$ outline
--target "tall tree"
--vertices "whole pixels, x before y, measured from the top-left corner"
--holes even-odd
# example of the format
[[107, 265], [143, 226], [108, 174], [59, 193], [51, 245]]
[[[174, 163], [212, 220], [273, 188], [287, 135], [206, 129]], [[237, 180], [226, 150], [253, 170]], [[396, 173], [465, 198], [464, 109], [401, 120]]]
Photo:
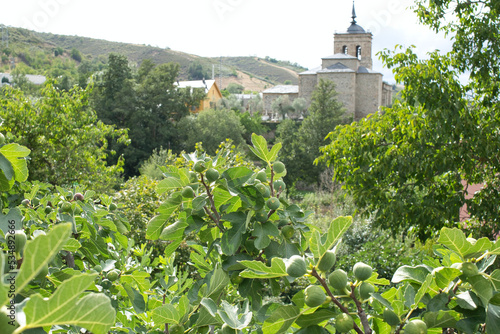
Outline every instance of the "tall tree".
[[326, 144], [325, 139], [329, 132], [333, 131], [337, 125], [344, 123], [346, 119], [345, 110], [342, 104], [336, 98], [335, 84], [331, 81], [321, 79], [312, 94], [312, 100], [309, 110], [309, 114], [300, 125], [298, 129], [289, 122], [283, 122], [278, 131], [278, 139], [283, 143], [283, 151], [280, 158], [289, 166], [288, 170], [287, 181], [292, 182], [299, 180], [313, 184], [318, 182], [320, 174], [325, 168], [324, 166], [314, 165], [314, 161], [320, 154], [320, 147]]
[[[466, 203], [470, 213], [479, 223], [475, 226], [487, 234], [498, 233], [500, 218], [500, 131], [500, 94], [500, 41], [498, 34], [500, 7], [497, 0], [466, 1], [460, 0], [429, 1], [417, 0], [415, 10], [422, 22], [437, 31], [443, 31], [454, 40], [452, 52], [445, 54], [433, 51], [426, 60], [418, 59], [412, 48], [382, 53], [382, 58], [388, 66], [393, 68], [397, 81], [405, 85], [401, 101], [396, 101], [392, 108], [356, 123], [339, 129], [330, 135], [331, 143], [324, 149], [324, 158], [335, 170], [337, 180], [341, 181], [353, 196], [357, 205], [374, 214], [375, 223], [387, 228], [412, 230], [422, 237], [435, 234], [442, 226], [453, 225], [458, 221], [460, 208]], [[483, 189], [473, 194], [468, 193], [467, 185], [482, 184]], [[459, 78], [464, 76], [470, 77], [465, 85]]]

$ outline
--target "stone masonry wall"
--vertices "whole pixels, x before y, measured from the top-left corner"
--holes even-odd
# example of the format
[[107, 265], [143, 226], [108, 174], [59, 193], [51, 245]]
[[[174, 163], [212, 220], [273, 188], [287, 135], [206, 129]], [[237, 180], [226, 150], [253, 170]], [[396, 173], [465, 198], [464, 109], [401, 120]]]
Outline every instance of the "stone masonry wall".
[[369, 114], [377, 112], [382, 101], [382, 74], [378, 73], [358, 73], [356, 80], [356, 106], [355, 121], [365, 117]]
[[336, 84], [335, 88], [338, 93], [337, 99], [342, 102], [346, 110], [346, 114], [354, 116], [356, 103], [356, 72], [335, 72], [333, 73], [318, 73], [318, 83], [320, 79], [332, 80]]

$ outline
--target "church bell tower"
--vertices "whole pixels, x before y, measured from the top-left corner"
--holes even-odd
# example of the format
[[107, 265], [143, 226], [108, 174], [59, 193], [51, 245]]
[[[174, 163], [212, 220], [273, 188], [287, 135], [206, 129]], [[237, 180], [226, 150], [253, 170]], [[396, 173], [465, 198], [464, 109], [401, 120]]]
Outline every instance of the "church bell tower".
[[334, 54], [342, 53], [358, 58], [360, 61], [360, 65], [368, 69], [372, 70], [372, 33], [365, 31], [362, 27], [357, 24], [356, 19], [355, 7], [353, 0], [352, 17], [351, 24], [346, 33], [334, 33]]

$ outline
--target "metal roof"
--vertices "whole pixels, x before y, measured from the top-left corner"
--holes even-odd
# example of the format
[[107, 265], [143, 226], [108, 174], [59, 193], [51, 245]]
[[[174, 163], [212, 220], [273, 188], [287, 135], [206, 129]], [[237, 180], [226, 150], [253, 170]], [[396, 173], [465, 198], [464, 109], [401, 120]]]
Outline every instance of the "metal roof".
[[[36, 75], [26, 74], [25, 76], [28, 81], [36, 85], [40, 85], [44, 83], [46, 81], [46, 77], [41, 75]], [[6, 77], [9, 81], [11, 84], [13, 80], [13, 76], [11, 74], [7, 73], [0, 73], [0, 82], [3, 77]]]
[[181, 88], [185, 88], [189, 87], [194, 88], [204, 88], [206, 93], [208, 92], [210, 88], [214, 85], [215, 81], [216, 80], [195, 80], [193, 81], [183, 81], [177, 82], [177, 87]]

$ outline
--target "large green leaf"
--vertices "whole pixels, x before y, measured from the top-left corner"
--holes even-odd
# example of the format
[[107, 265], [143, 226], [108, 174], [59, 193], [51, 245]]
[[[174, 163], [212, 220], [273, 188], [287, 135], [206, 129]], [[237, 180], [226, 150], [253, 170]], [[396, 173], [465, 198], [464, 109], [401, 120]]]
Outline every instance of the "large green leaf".
[[[58, 224], [46, 235], [41, 235], [33, 240], [27, 242], [24, 251], [24, 256], [23, 263], [16, 278], [16, 292], [20, 293], [27, 284], [36, 277], [36, 276], [52, 259], [64, 246], [67, 242], [72, 230], [71, 224]], [[2, 305], [6, 302], [2, 302], [0, 305]]]
[[19, 331], [33, 328], [57, 325], [74, 325], [82, 327], [96, 334], [105, 334], [115, 322], [115, 311], [111, 304], [110, 300], [106, 295], [91, 293], [81, 297], [81, 296], [93, 283], [97, 275], [95, 274], [83, 274], [73, 277], [63, 282], [50, 298], [46, 299], [39, 294], [31, 296], [23, 310], [26, 316], [26, 325], [22, 326]]
[[407, 281], [422, 284], [426, 279], [428, 274], [430, 273], [427, 267], [421, 265], [413, 267], [404, 265], [406, 266], [399, 267], [394, 274], [391, 283], [399, 283], [403, 281]]
[[264, 323], [262, 327], [263, 334], [276, 334], [287, 333], [288, 330], [300, 315], [300, 310], [296, 306], [289, 305], [285, 306], [282, 306], [276, 309], [271, 315]]
[[279, 143], [275, 144], [271, 150], [271, 151], [268, 150], [267, 143], [266, 139], [262, 136], [253, 133], [251, 138], [253, 146], [249, 146], [252, 152], [258, 157], [269, 164], [276, 160], [278, 154], [283, 144]]
[[444, 245], [453, 251], [460, 255], [463, 260], [467, 258], [467, 255], [477, 253], [484, 252], [492, 247], [492, 243], [486, 238], [482, 238], [476, 241], [474, 244], [466, 238], [464, 232], [456, 228], [452, 229], [445, 227], [441, 229], [440, 236], [438, 242]]
[[490, 299], [493, 295], [494, 294], [493, 285], [490, 280], [481, 275], [474, 275], [476, 276], [469, 277], [467, 281], [471, 284], [474, 291], [481, 300], [483, 303], [483, 305], [487, 305]]
[[348, 229], [352, 223], [352, 217], [338, 217], [330, 223], [329, 229], [326, 234], [321, 235], [318, 230], [313, 232], [310, 241], [310, 249], [313, 254], [315, 258], [320, 258], [326, 251], [330, 250]]
[[164, 179], [158, 183], [157, 187], [157, 191], [160, 195], [168, 191], [182, 187], [186, 185], [181, 179], [174, 177], [166, 177], [168, 178]]
[[188, 228], [188, 223], [184, 220], [180, 220], [164, 228], [159, 238], [161, 240], [169, 241], [170, 240], [177, 240], [182, 239], [185, 230], [187, 226]]
[[269, 222], [263, 223], [254, 223], [254, 230], [251, 234], [257, 238], [254, 241], [255, 247], [260, 250], [265, 248], [269, 245], [271, 241], [270, 236], [278, 237], [279, 231], [275, 224]]
[[495, 305], [491, 304], [488, 304], [486, 314], [486, 332], [489, 333], [500, 333], [500, 306]]
[[176, 308], [172, 305], [168, 304], [165, 304], [153, 310], [152, 315], [153, 320], [157, 326], [167, 323], [168, 324], [178, 324], [180, 319], [180, 315]]
[[4, 145], [4, 146], [0, 148], [0, 152], [11, 164], [15, 174], [15, 180], [19, 182], [25, 182], [28, 176], [27, 160], [24, 158], [27, 157], [31, 151], [25, 147], [15, 143]]
[[157, 240], [160, 236], [167, 222], [167, 221], [182, 203], [182, 196], [174, 196], [169, 198], [159, 207], [159, 215], [152, 218], [148, 224], [146, 232], [146, 239], [153, 240]]
[[262, 262], [258, 261], [240, 261], [247, 269], [241, 272], [240, 276], [247, 278], [272, 278], [288, 276], [286, 271], [286, 267], [284, 262], [281, 258], [275, 257], [271, 261], [271, 267], [266, 266], [266, 264]]
[[210, 283], [207, 289], [206, 295], [205, 297], [209, 298], [216, 299], [219, 297], [218, 296], [226, 286], [230, 284], [230, 279], [227, 273], [223, 270], [220, 268], [216, 268], [213, 272], [213, 273], [210, 279]]
[[222, 217], [222, 219], [231, 222], [232, 228], [226, 231], [223, 235], [221, 239], [221, 247], [224, 254], [229, 256], [234, 255], [239, 248], [243, 238], [243, 234], [245, 233], [246, 229], [246, 215], [241, 212], [236, 213], [231, 213]]
[[460, 318], [460, 314], [454, 311], [441, 311], [435, 312], [426, 312], [424, 315], [424, 320], [428, 327], [429, 328], [454, 328], [457, 322]]
[[9, 181], [14, 177], [15, 173], [12, 165], [10, 161], [0, 152], [0, 168], [3, 172], [7, 180], [9, 180]]
[[239, 306], [230, 304], [224, 300], [222, 302], [222, 308], [217, 311], [218, 314], [224, 322], [230, 327], [234, 329], [238, 329], [240, 330], [248, 326], [252, 318], [253, 313], [249, 311], [248, 300], [241, 309]]

